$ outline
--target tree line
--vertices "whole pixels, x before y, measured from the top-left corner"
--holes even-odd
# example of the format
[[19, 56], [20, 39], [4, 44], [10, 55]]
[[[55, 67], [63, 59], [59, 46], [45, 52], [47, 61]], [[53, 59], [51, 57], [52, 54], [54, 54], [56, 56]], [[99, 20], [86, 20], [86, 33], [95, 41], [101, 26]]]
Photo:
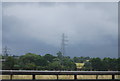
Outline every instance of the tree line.
[[12, 56], [6, 56], [8, 57], [2, 56], [2, 59], [5, 59], [5, 61], [3, 61], [2, 65], [2, 69], [5, 70], [69, 70], [67, 71], [74, 70], [72, 71], [78, 70], [76, 64], [77, 63], [84, 63], [84, 65], [81, 69], [81, 70], [86, 71], [117, 71], [119, 70], [120, 72], [120, 58], [104, 58], [102, 59], [98, 57], [94, 58], [86, 57], [75, 57], [71, 58], [68, 56], [63, 56], [61, 52], [58, 52], [56, 56], [54, 56], [51, 54], [39, 55], [32, 53], [28, 53], [24, 55], [18, 56], [20, 57]]

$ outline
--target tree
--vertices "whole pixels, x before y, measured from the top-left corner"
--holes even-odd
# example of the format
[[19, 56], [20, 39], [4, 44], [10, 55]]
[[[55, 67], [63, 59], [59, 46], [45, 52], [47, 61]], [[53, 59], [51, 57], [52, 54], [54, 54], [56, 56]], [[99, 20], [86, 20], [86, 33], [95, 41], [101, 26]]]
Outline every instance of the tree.
[[63, 57], [62, 53], [60, 51], [57, 53], [57, 57], [60, 59], [64, 58]]
[[80, 56], [82, 57], [74, 57], [73, 60], [75, 63], [81, 63], [85, 62], [85, 61], [90, 59], [90, 57], [86, 57]]
[[84, 67], [82, 69], [87, 71], [91, 71], [92, 69], [91, 63], [89, 62], [85, 62]]
[[74, 57], [73, 60], [75, 63], [79, 63], [79, 58], [78, 57]]
[[49, 62], [53, 62], [54, 58], [56, 58], [56, 57], [50, 54], [47, 54], [42, 57], [47, 60]]
[[105, 58], [101, 61], [103, 62], [103, 67], [102, 65], [103, 69], [104, 70], [110, 70], [111, 66], [110, 67], [110, 62], [111, 58]]
[[55, 61], [51, 63], [49, 63], [48, 68], [50, 70], [61, 70], [61, 65], [59, 61]]
[[100, 58], [92, 58], [90, 61], [91, 65], [93, 70], [98, 71], [102, 70], [102, 65], [103, 65]]
[[118, 64], [118, 63], [117, 59], [113, 58], [114, 59], [110, 59], [110, 69], [111, 71], [115, 71], [119, 68], [117, 66]]
[[118, 60], [117, 63], [117, 67], [118, 69], [116, 70], [120, 71], [120, 57], [116, 60]]
[[15, 61], [16, 61], [12, 56], [8, 56], [7, 58], [6, 56], [6, 59], [2, 66], [2, 69], [12, 70], [14, 67]]
[[[33, 69], [32, 65], [33, 66], [36, 66], [36, 67], [39, 66], [46, 66], [48, 64], [46, 58], [45, 60], [42, 56], [31, 53], [27, 53], [27, 54], [20, 56], [20, 63], [21, 69], [27, 69], [28, 66], [32, 67], [28, 69], [31, 69]], [[36, 68], [34, 67], [34, 70]]]
[[35, 70], [37, 66], [36, 67], [35, 63], [27, 63], [25, 66], [26, 71], [27, 70], [32, 70], [30, 69]]
[[62, 65], [63, 63], [62, 68], [64, 70], [76, 70], [76, 65], [72, 60], [72, 59], [64, 57], [62, 63], [63, 61]]

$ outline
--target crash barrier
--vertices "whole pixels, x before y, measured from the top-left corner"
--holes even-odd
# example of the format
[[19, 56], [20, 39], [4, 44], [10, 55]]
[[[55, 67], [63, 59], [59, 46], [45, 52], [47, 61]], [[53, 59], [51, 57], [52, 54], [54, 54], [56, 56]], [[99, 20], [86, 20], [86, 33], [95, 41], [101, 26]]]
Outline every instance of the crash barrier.
[[[31, 71], [25, 70], [2, 70], [0, 71], [1, 75], [10, 75], [10, 79], [3, 79], [0, 81], [120, 81], [120, 79], [119, 77], [117, 78], [114, 77], [117, 75], [119, 76], [120, 74], [120, 72], [116, 71], [38, 71], [34, 70], [36, 71], [30, 70]], [[36, 75], [56, 75], [56, 79], [36, 79]], [[32, 79], [13, 79], [14, 74], [15, 75], [24, 75], [22, 76], [27, 75], [32, 75]], [[96, 75], [96, 78], [94, 79], [78, 79], [77, 75], [78, 76], [79, 75]], [[72, 79], [59, 79], [60, 74], [61, 75], [73, 75], [74, 78]], [[111, 75], [111, 79], [101, 79], [97, 78], [100, 76], [99, 75]]]

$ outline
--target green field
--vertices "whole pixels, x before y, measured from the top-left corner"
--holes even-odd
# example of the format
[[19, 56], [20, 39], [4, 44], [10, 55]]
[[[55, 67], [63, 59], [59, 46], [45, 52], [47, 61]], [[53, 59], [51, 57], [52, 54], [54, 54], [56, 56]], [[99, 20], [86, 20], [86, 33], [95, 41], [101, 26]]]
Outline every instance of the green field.
[[75, 63], [77, 68], [77, 69], [81, 69], [84, 65], [84, 63]]

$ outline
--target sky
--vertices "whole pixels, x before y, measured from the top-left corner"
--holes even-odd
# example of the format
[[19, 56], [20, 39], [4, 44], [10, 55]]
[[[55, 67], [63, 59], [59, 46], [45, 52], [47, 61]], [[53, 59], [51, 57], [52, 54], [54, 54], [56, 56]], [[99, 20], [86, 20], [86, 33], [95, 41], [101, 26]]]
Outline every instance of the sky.
[[69, 40], [66, 43], [66, 49], [65, 56], [69, 56], [73, 57], [75, 56], [80, 57], [80, 56], [101, 57], [99, 58], [108, 57], [118, 57], [118, 3], [116, 2], [25, 2], [3, 2], [2, 5], [2, 43], [3, 49], [6, 45], [9, 49], [9, 53], [12, 55], [22, 55], [26, 53], [33, 53], [43, 55], [48, 53], [51, 54], [56, 55], [57, 52], [61, 50], [61, 46], [62, 34], [64, 33], [66, 36], [65, 40]]

